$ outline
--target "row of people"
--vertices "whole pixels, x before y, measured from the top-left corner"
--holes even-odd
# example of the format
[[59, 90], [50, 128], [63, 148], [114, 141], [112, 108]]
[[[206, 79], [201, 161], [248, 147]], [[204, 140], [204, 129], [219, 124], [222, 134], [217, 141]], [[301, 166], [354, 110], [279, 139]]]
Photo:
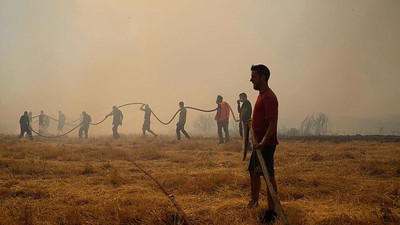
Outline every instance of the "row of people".
[[[223, 130], [225, 134], [225, 142], [228, 142], [230, 139], [228, 127], [229, 123], [229, 117], [230, 107], [228, 103], [223, 101], [223, 96], [218, 95], [216, 100], [217, 106], [217, 111], [215, 118], [217, 125], [218, 135], [220, 144], [224, 143], [224, 139], [222, 133]], [[247, 95], [245, 93], [241, 93], [237, 102], [237, 107], [240, 119], [240, 121], [246, 121], [250, 119], [252, 111], [251, 104], [247, 99]], [[179, 104], [180, 110], [179, 119], [176, 125], [176, 132], [177, 140], [181, 141], [181, 132], [188, 140], [191, 137], [185, 129], [186, 117], [187, 111], [184, 106], [184, 102], [180, 101]], [[120, 138], [117, 127], [122, 126], [123, 116], [123, 112], [114, 105], [112, 111], [108, 116], [113, 116], [112, 128], [113, 134], [113, 138], [116, 139]], [[150, 128], [151, 120], [150, 118], [152, 113], [149, 105], [142, 105], [140, 109], [145, 112], [144, 117], [144, 122], [142, 126], [142, 136], [145, 137], [147, 131], [155, 137], [159, 136]], [[30, 128], [32, 124], [32, 112], [24, 112], [24, 115], [20, 118], [21, 133], [19, 137], [22, 138], [25, 132], [31, 137], [32, 136]], [[81, 124], [78, 134], [79, 138], [85, 137], [87, 140], [89, 127], [92, 120], [90, 116], [85, 111], [82, 112], [80, 120]], [[47, 134], [47, 130], [50, 124], [50, 117], [45, 114], [43, 110], [42, 110], [38, 117], [39, 130], [38, 131], [39, 134]], [[63, 133], [63, 129], [65, 125], [66, 117], [61, 111], [59, 111], [57, 131], [59, 135]], [[239, 132], [242, 137], [242, 123], [239, 123]]]
[[[217, 123], [219, 143], [224, 143], [224, 139], [222, 133], [222, 129], [225, 134], [225, 143], [230, 140], [228, 127], [230, 107], [228, 103], [223, 101], [223, 96], [218, 95], [216, 100], [217, 106], [217, 112], [215, 116]], [[245, 93], [241, 93], [237, 101], [238, 107], [237, 105], [240, 121], [246, 121], [250, 119], [252, 110], [251, 107], [251, 103], [247, 100], [247, 96]], [[179, 104], [180, 110], [179, 119], [176, 125], [176, 130], [177, 140], [181, 141], [181, 132], [189, 140], [190, 136], [185, 129], [186, 117], [187, 111], [184, 106], [184, 102], [180, 101]], [[122, 126], [123, 116], [123, 112], [114, 105], [112, 111], [108, 116], [113, 116], [112, 128], [113, 134], [113, 138], [116, 139], [120, 138], [117, 127]], [[146, 131], [150, 133], [155, 137], [159, 136], [150, 128], [151, 121], [150, 119], [152, 112], [149, 105], [142, 105], [140, 109], [145, 112], [144, 117], [144, 122], [142, 128], [142, 136], [146, 137]], [[32, 126], [32, 112], [24, 112], [24, 115], [20, 118], [21, 133], [19, 137], [23, 137], [25, 131], [31, 138], [31, 130], [27, 128]], [[82, 125], [79, 130], [79, 138], [82, 138], [84, 133], [86, 139], [88, 136], [88, 132], [91, 121], [91, 117], [85, 111], [82, 112], [80, 120]], [[43, 110], [42, 110], [38, 117], [39, 130], [38, 131], [39, 134], [47, 134], [47, 130], [50, 124], [50, 117], [45, 114]], [[59, 135], [63, 133], [66, 117], [61, 111], [59, 111], [57, 131]], [[239, 132], [242, 137], [242, 123], [239, 123]]]
[[[229, 125], [230, 107], [228, 103], [224, 101], [222, 96], [218, 95], [216, 100], [217, 106], [217, 112], [215, 116], [215, 119], [217, 123], [217, 128], [220, 145], [224, 142], [222, 131], [225, 133], [225, 143], [230, 141], [228, 125]], [[237, 102], [237, 107], [240, 119], [239, 130], [240, 135], [242, 136], [242, 121], [250, 120], [252, 111], [251, 104], [247, 99], [247, 95], [245, 93], [241, 93]], [[191, 139], [185, 128], [187, 110], [184, 106], [184, 102], [179, 102], [180, 112], [178, 121], [176, 125], [176, 130], [177, 140], [181, 141], [181, 132], [187, 139]], [[117, 139], [121, 137], [118, 132], [118, 127], [122, 126], [123, 116], [123, 112], [114, 105], [112, 111], [108, 116], [113, 116], [112, 128], [113, 134], [113, 138]], [[152, 112], [149, 105], [142, 105], [140, 109], [145, 112], [144, 117], [144, 122], [142, 127], [143, 137], [145, 137], [147, 131], [155, 137], [159, 136], [150, 128], [151, 121], [150, 119]], [[20, 137], [23, 137], [25, 132], [31, 137], [31, 132], [29, 128], [32, 123], [32, 112], [25, 112], [20, 121], [21, 129]], [[82, 139], [83, 133], [86, 139], [88, 136], [88, 132], [91, 121], [91, 117], [86, 112], [82, 112], [80, 120], [82, 124], [79, 130], [78, 137]], [[50, 124], [50, 117], [45, 114], [43, 110], [42, 110], [38, 117], [39, 130], [38, 131], [39, 134], [47, 134], [47, 130]], [[66, 117], [61, 111], [59, 111], [57, 131], [59, 135], [63, 133]]]

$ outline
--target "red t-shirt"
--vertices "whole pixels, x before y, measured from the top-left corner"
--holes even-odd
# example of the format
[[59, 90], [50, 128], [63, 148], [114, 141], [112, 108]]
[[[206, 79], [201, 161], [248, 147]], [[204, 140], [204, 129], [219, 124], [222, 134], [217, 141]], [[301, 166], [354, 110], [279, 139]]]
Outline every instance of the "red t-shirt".
[[[269, 88], [263, 92], [259, 94], [256, 101], [253, 112], [252, 121], [252, 126], [255, 132], [256, 136], [258, 142], [261, 142], [267, 131], [269, 124], [268, 119], [273, 118], [278, 119], [278, 101], [276, 96], [273, 91]], [[279, 144], [277, 137], [277, 128], [270, 139], [266, 141], [265, 145], [274, 146]]]
[[[230, 109], [230, 107], [228, 103], [226, 102], [222, 102], [218, 104], [218, 109], [219, 111], [220, 109], [220, 113], [218, 115], [218, 110], [217, 112], [215, 116], [215, 120], [218, 121], [226, 120], [229, 119]], [[219, 115], [219, 117], [217, 116]]]

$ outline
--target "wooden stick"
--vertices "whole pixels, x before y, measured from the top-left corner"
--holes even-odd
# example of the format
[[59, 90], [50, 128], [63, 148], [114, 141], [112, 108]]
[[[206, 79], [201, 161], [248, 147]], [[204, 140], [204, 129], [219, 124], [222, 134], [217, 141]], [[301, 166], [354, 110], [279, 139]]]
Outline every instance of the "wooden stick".
[[[260, 149], [256, 148], [258, 149], [253, 149], [255, 150], [261, 166], [264, 175], [263, 176], [276, 207], [279, 215], [284, 225], [289, 225], [289, 223], [281, 205], [276, 192], [270, 180], [270, 178], [264, 159]], [[251, 123], [248, 123], [252, 137], [253, 145], [257, 145], [258, 143], [256, 139], [255, 133], [253, 128], [251, 127]]]
[[247, 154], [249, 143], [249, 127], [247, 126], [247, 122], [243, 122], [242, 120], [242, 142], [243, 156], [242, 160], [245, 161]]

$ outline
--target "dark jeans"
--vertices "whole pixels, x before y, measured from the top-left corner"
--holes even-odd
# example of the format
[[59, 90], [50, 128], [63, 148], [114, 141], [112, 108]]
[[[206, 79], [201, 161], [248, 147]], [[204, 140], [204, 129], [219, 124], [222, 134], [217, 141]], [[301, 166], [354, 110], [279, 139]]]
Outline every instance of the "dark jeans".
[[89, 125], [85, 125], [85, 124], [81, 126], [79, 130], [79, 138], [82, 138], [82, 132], [85, 132], [85, 139], [89, 138], [88, 137], [88, 133]]
[[146, 133], [145, 132], [147, 131], [152, 134], [153, 134], [154, 138], [155, 137], [159, 136], [153, 132], [150, 128], [150, 126], [151, 122], [149, 120], [145, 120], [142, 127], [143, 136], [144, 138]]
[[229, 124], [229, 119], [226, 120], [218, 121], [217, 120], [218, 135], [219, 139], [219, 143], [223, 143], [224, 141], [222, 133], [222, 129], [224, 130], [225, 136], [225, 140], [226, 142], [230, 141], [228, 126]]
[[27, 126], [21, 126], [20, 129], [21, 127], [21, 132], [19, 136], [19, 138], [22, 138], [24, 136], [25, 132], [28, 134], [31, 139], [32, 139], [32, 134], [30, 128]]
[[145, 120], [142, 127], [142, 131], [145, 132], [146, 130], [149, 131], [150, 130], [150, 126], [151, 122], [149, 120]]
[[120, 125], [113, 125], [112, 132], [113, 130], [113, 138], [116, 139], [120, 138], [120, 134], [119, 136], [117, 129], [118, 131], [118, 126]]
[[180, 132], [182, 132], [185, 136], [187, 139], [191, 139], [190, 138], [189, 134], [185, 131], [184, 126], [183, 124], [177, 124], [176, 132], [177, 136], [177, 140], [180, 140], [181, 138]]
[[40, 134], [44, 134], [45, 132], [44, 133], [45, 129], [45, 126], [41, 124], [39, 124], [39, 129], [38, 133]]

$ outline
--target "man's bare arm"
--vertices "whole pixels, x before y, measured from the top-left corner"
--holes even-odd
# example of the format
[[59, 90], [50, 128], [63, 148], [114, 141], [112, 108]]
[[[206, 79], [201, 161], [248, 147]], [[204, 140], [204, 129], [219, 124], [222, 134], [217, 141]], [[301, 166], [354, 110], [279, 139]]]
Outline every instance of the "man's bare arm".
[[258, 145], [257, 148], [262, 149], [267, 141], [268, 140], [270, 139], [276, 130], [277, 128], [277, 118], [269, 118], [268, 121], [269, 125], [268, 126], [267, 131], [262, 140]]

